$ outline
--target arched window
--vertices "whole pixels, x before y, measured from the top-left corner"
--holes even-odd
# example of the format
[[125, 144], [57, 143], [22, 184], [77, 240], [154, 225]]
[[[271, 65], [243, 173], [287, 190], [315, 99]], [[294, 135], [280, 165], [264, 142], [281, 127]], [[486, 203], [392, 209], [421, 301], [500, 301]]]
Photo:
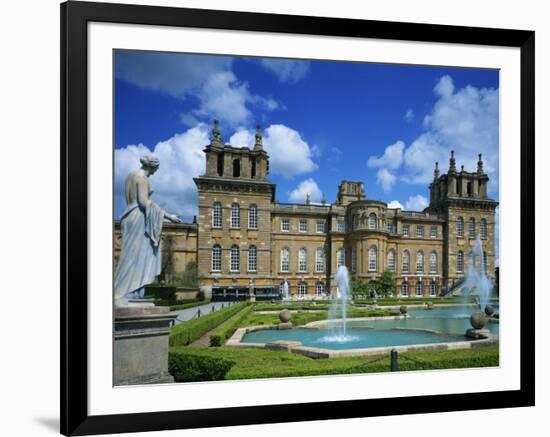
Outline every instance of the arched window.
[[239, 258], [240, 254], [239, 246], [235, 244], [231, 247], [230, 262], [230, 270], [233, 272], [238, 272], [240, 269], [240, 262]]
[[239, 204], [235, 203], [233, 205], [232, 203], [231, 214], [231, 228], [240, 228], [240, 208]]
[[460, 273], [464, 272], [464, 252], [462, 251], [458, 251], [457, 254], [457, 272], [461, 272]]
[[369, 213], [368, 224], [369, 229], [376, 229], [377, 227], [377, 217], [375, 213], [371, 213], [370, 215]]
[[388, 253], [387, 260], [387, 267], [390, 272], [395, 272], [396, 270], [396, 253], [394, 249], [390, 249]]
[[484, 240], [487, 239], [487, 222], [484, 218], [480, 220], [480, 238]]
[[458, 217], [457, 222], [457, 237], [459, 238], [463, 238], [464, 236], [464, 221], [463, 217]]
[[357, 268], [357, 260], [356, 247], [352, 247], [351, 252], [351, 268], [352, 272], [355, 272]]
[[212, 266], [212, 271], [221, 271], [221, 246], [217, 244], [213, 246], [212, 251], [212, 263], [211, 268]]
[[322, 248], [318, 248], [316, 249], [315, 262], [315, 268], [316, 272], [324, 272], [324, 249]]
[[402, 269], [403, 273], [409, 273], [410, 269], [410, 252], [407, 250], [406, 249], [403, 253], [402, 260]]
[[281, 250], [281, 272], [289, 272], [290, 258], [290, 252], [288, 247], [283, 247]]
[[373, 245], [369, 247], [368, 254], [368, 270], [371, 271], [376, 271], [377, 269], [377, 250], [376, 246]]
[[212, 227], [217, 228], [221, 228], [222, 226], [222, 206], [220, 202], [216, 202], [213, 204], [212, 215]]
[[469, 219], [468, 225], [468, 229], [469, 237], [471, 238], [475, 238], [475, 217], [474, 219], [473, 217]]
[[258, 221], [258, 212], [257, 207], [255, 204], [251, 204], [249, 208], [248, 223], [248, 228], [251, 229], [257, 229]]
[[344, 248], [340, 248], [337, 252], [337, 268], [341, 266], [345, 266], [345, 252]]
[[240, 160], [238, 159], [234, 159], [233, 162], [233, 176], [236, 177], [240, 177]]
[[315, 286], [315, 293], [317, 297], [319, 297], [323, 296], [325, 288], [324, 285], [325, 284], [321, 282], [317, 282]]
[[257, 268], [257, 249], [255, 245], [251, 245], [249, 248], [248, 253], [248, 271], [251, 272], [256, 272]]
[[307, 284], [304, 282], [300, 282], [298, 285], [298, 297], [305, 297], [307, 294]]
[[403, 282], [401, 288], [401, 293], [403, 297], [408, 297], [409, 295], [409, 286], [408, 282]]
[[424, 253], [422, 250], [418, 250], [416, 256], [416, 272], [419, 273], [424, 271]]
[[430, 255], [430, 273], [437, 273], [437, 255], [436, 251], [432, 251]]
[[423, 285], [421, 281], [417, 281], [416, 284], [416, 296], [423, 296]]
[[304, 247], [299, 250], [298, 257], [298, 271], [301, 272], [306, 272], [307, 270], [307, 251]]
[[435, 280], [432, 280], [429, 286], [429, 293], [431, 297], [433, 297], [437, 296], [437, 288]]

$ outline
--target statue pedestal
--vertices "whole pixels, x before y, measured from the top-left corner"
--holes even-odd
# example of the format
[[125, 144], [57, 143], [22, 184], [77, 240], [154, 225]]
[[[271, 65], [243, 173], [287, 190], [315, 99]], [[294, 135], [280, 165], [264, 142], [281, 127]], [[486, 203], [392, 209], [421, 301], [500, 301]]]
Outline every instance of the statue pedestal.
[[177, 316], [169, 313], [169, 307], [142, 306], [132, 306], [115, 308], [114, 337], [114, 385], [146, 384], [157, 383], [171, 383], [175, 380], [168, 372], [168, 340], [172, 323]]

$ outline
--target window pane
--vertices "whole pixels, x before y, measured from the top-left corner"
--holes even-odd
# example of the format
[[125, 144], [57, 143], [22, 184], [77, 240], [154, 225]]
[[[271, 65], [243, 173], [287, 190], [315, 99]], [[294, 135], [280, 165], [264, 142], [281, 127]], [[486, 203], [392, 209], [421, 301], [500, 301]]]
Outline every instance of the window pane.
[[231, 221], [231, 227], [234, 228], [240, 228], [240, 206], [237, 204], [233, 204], [232, 206]]
[[248, 227], [251, 229], [257, 229], [257, 209], [256, 205], [251, 205], [249, 211]]

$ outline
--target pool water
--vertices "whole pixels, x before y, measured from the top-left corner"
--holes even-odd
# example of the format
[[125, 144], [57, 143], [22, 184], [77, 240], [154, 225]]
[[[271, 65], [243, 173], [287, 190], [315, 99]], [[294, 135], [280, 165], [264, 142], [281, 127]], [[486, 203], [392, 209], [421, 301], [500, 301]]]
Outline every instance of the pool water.
[[277, 340], [294, 341], [299, 341], [305, 346], [329, 349], [345, 349], [368, 348], [390, 346], [465, 341], [464, 335], [457, 336], [443, 335], [417, 331], [355, 329], [349, 330], [346, 340], [342, 342], [340, 338], [332, 336], [329, 330], [321, 329], [295, 328], [286, 330], [268, 330], [254, 331], [246, 334], [242, 341], [246, 343], [269, 343]]
[[[243, 337], [242, 342], [247, 343], [269, 343], [277, 340], [292, 341], [299, 341], [305, 346], [329, 349], [351, 349], [420, 344], [456, 342], [466, 340], [465, 333], [470, 327], [470, 315], [477, 310], [473, 307], [451, 307], [428, 310], [423, 308], [411, 309], [407, 317], [398, 319], [360, 320], [349, 319], [347, 325], [347, 336], [344, 340], [334, 335], [330, 328], [339, 327], [338, 323], [332, 323], [328, 326], [320, 329], [308, 328], [296, 328], [285, 330], [262, 330], [249, 332]], [[488, 321], [486, 327], [492, 333], [498, 335], [499, 331], [499, 322]]]

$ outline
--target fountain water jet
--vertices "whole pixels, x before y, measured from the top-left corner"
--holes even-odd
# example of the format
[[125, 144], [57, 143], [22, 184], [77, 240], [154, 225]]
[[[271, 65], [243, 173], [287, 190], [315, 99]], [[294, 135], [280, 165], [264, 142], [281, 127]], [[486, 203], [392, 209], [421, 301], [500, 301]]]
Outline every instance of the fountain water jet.
[[330, 324], [331, 328], [329, 334], [323, 338], [323, 341], [330, 342], [348, 342], [354, 340], [355, 337], [347, 334], [347, 302], [350, 290], [348, 269], [344, 266], [340, 266], [337, 271], [335, 276], [335, 280], [338, 290], [337, 299], [333, 301], [329, 309], [329, 320], [334, 321], [339, 320], [339, 323]]
[[[469, 295], [473, 292], [475, 292], [479, 298], [479, 305], [481, 310], [484, 311], [489, 301], [493, 285], [491, 279], [486, 275], [485, 266], [485, 260], [483, 254], [483, 249], [480, 237], [478, 236], [472, 249], [469, 255], [468, 264], [468, 269], [465, 276], [465, 286], [464, 284], [465, 295]], [[476, 259], [479, 259], [479, 269], [476, 268]]]
[[288, 300], [289, 298], [289, 288], [287, 280], [285, 278], [283, 285], [283, 300]]

